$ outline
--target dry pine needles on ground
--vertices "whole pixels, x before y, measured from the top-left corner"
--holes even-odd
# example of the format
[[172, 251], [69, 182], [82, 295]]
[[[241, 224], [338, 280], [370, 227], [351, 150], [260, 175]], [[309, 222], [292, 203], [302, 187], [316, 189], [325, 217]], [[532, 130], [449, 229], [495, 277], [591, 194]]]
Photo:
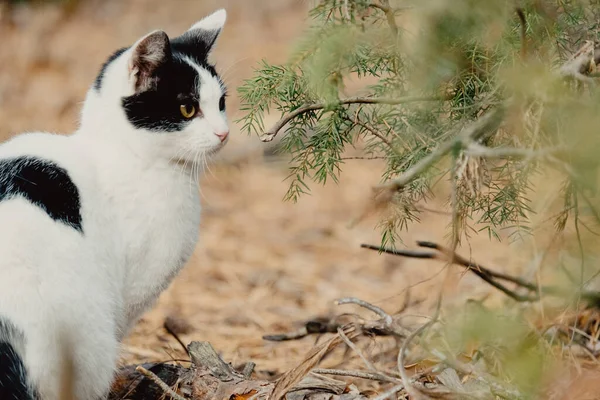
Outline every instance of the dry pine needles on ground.
[[[337, 301], [338, 306], [353, 305], [366, 310], [377, 318], [368, 320], [354, 313], [339, 314], [331, 318], [321, 317], [302, 323], [297, 331], [264, 336], [264, 340], [277, 342], [301, 339], [310, 336], [326, 337], [324, 341], [315, 345], [301, 362], [283, 374], [274, 376], [255, 370], [252, 361], [236, 368], [222, 359], [208, 342], [193, 342], [186, 347], [190, 365], [167, 363], [149, 364], [125, 367], [120, 372], [110, 400], [162, 399], [168, 396], [174, 399], [214, 400], [226, 398], [233, 400], [262, 399], [283, 400], [345, 400], [403, 398], [420, 399], [439, 398], [448, 399], [465, 398], [484, 399], [507, 398], [514, 399], [527, 398], [515, 385], [494, 375], [485, 364], [465, 354], [456, 356], [441, 348], [437, 348], [423, 338], [442, 335], [435, 326], [443, 324], [439, 309], [427, 321], [407, 325], [404, 321], [412, 305], [408, 291], [403, 307], [392, 315], [379, 307], [357, 298], [344, 298]], [[460, 265], [516, 302], [538, 302], [542, 292], [558, 296], [565, 295], [558, 288], [541, 288], [521, 278], [497, 272], [471, 261], [435, 243], [419, 241], [418, 245], [433, 251], [390, 250], [368, 245], [362, 247], [405, 257], [437, 259]], [[562, 346], [574, 346], [584, 350], [581, 355], [593, 357], [600, 353], [598, 342], [600, 319], [597, 307], [598, 293], [586, 292], [581, 296], [590, 302], [582, 312], [542, 328], [536, 340], [551, 342], [557, 339]], [[166, 322], [165, 327], [180, 343], [176, 332]], [[322, 368], [324, 362], [336, 368]], [[506, 283], [515, 285], [515, 289], [507, 288]]]

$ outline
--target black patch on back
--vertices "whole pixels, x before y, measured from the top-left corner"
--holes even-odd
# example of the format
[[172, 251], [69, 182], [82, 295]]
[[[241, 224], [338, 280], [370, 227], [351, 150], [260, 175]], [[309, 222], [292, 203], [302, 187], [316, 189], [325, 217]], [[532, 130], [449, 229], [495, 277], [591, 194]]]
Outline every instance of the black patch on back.
[[27, 373], [22, 359], [16, 350], [17, 341], [20, 341], [20, 345], [24, 346], [24, 339], [23, 334], [19, 331], [9, 322], [6, 319], [0, 318], [0, 399], [5, 400], [38, 400], [39, 396], [35, 390], [31, 390], [27, 381]]
[[102, 81], [106, 70], [109, 65], [117, 58], [128, 49], [128, 47], [124, 47], [124, 48], [119, 49], [110, 56], [107, 60], [102, 66], [96, 78], [94, 83], [94, 87], [96, 91], [100, 91], [100, 90], [102, 86]]
[[0, 202], [4, 200], [19, 196], [24, 198], [44, 210], [53, 220], [67, 224], [83, 234], [80, 199], [78, 190], [66, 171], [53, 162], [35, 157], [21, 157], [0, 160]]

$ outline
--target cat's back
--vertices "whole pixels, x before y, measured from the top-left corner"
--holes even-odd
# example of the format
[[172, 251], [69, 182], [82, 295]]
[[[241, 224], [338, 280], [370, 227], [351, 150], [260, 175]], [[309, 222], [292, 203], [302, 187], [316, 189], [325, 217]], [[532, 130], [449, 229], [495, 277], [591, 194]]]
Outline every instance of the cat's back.
[[79, 245], [83, 239], [84, 227], [82, 215], [83, 194], [93, 176], [93, 169], [84, 155], [73, 144], [72, 137], [43, 133], [28, 133], [19, 135], [0, 145], [0, 251], [4, 259], [2, 268], [6, 269], [14, 257], [15, 264], [24, 259], [34, 260], [38, 257], [46, 257], [48, 252], [59, 243], [61, 247]]

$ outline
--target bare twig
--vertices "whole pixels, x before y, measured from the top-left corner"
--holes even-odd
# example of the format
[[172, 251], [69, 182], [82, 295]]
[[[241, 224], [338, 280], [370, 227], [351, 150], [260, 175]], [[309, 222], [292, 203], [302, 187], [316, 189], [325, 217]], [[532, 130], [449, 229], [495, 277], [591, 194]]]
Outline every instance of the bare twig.
[[306, 322], [302, 327], [295, 331], [281, 334], [263, 336], [263, 340], [274, 341], [280, 341], [299, 340], [311, 334], [337, 333], [342, 324], [336, 321], [325, 318], [311, 320]]
[[[469, 260], [461, 256], [455, 252], [436, 243], [425, 241], [418, 241], [417, 244], [421, 247], [437, 250], [436, 251], [440, 253], [431, 252], [388, 249], [372, 245], [362, 244], [361, 247], [382, 252], [393, 255], [414, 258], [450, 261], [455, 264], [463, 266], [489, 284], [502, 292], [516, 301], [523, 302], [539, 301], [541, 293], [563, 296], [571, 294], [563, 288], [548, 286], [539, 286], [522, 278], [499, 272], [489, 269], [478, 263]], [[600, 292], [596, 291], [582, 291], [578, 294], [589, 303], [593, 305], [598, 304], [600, 300]], [[532, 295], [521, 295], [503, 285], [499, 280], [509, 282], [514, 284], [521, 288], [526, 289]]]
[[[523, 280], [500, 273], [491, 273], [491, 271], [485, 268], [481, 269], [479, 264], [472, 263], [451, 251], [444, 248], [434, 243], [426, 242], [418, 242], [419, 246], [433, 248], [441, 252], [446, 255], [446, 261], [450, 260], [453, 263], [465, 266], [470, 271], [492, 286], [496, 288], [515, 300], [520, 302], [537, 301], [539, 298], [538, 294], [529, 296], [525, 295], [521, 295], [509, 289], [501, 283], [497, 282], [494, 278], [504, 279], [515, 283], [520, 282], [522, 287], [524, 287], [531, 291], [537, 290], [537, 286]], [[384, 252], [388, 254], [410, 257], [421, 258], [442, 259], [439, 255], [432, 253], [428, 253], [404, 251], [398, 251], [391, 249], [387, 249], [371, 245], [362, 245], [361, 247]], [[447, 254], [441, 250], [447, 251]]]
[[186, 346], [172, 327], [171, 323], [169, 323], [170, 319], [166, 319], [163, 324], [163, 328], [175, 339], [184, 350], [189, 357], [189, 352]]
[[381, 317], [385, 322], [388, 327], [392, 325], [393, 321], [392, 317], [381, 308], [359, 299], [351, 297], [346, 297], [348, 298], [344, 298], [336, 300], [336, 304], [338, 305], [351, 304], [355, 304], [367, 309], [373, 312]]
[[245, 379], [250, 379], [252, 374], [253, 373], [256, 366], [257, 365], [253, 362], [248, 362], [244, 367], [242, 373]]
[[[431, 101], [440, 100], [440, 97], [424, 96], [406, 96], [408, 97], [396, 98], [356, 97], [341, 99], [339, 100], [339, 104], [343, 105], [356, 104], [375, 104], [396, 105], [422, 101]], [[316, 103], [302, 106], [285, 115], [266, 132], [260, 139], [264, 142], [268, 142], [272, 141], [283, 127], [293, 119], [307, 112], [324, 109], [327, 105], [324, 103]]]
[[414, 388], [404, 366], [405, 364], [405, 357], [408, 347], [412, 341], [423, 333], [427, 329], [437, 322], [439, 317], [442, 301], [442, 292], [440, 292], [435, 313], [431, 320], [424, 324], [407, 337], [401, 347], [398, 355], [397, 364], [398, 370], [403, 381], [406, 387], [407, 392], [413, 399], [419, 399], [423, 397], [419, 391]]
[[364, 248], [381, 252], [393, 255], [409, 257], [409, 258], [430, 259], [439, 259], [439, 255], [437, 253], [429, 251], [400, 250], [390, 249], [383, 248], [379, 246], [367, 244], [361, 244], [361, 247]]
[[351, 22], [351, 18], [349, 9], [349, 5], [348, 0], [344, 0], [344, 16], [347, 21], [347, 22]]
[[218, 354], [211, 344], [207, 342], [199, 342], [193, 341], [188, 346], [188, 350], [193, 364], [197, 367], [204, 367], [216, 378], [223, 382], [229, 382], [243, 377], [241, 374], [233, 369], [230, 364], [226, 363]]
[[455, 252], [436, 243], [427, 241], [417, 241], [417, 244], [421, 247], [433, 249], [438, 251], [445, 255], [447, 259], [452, 261], [454, 263], [459, 264], [469, 269], [469, 270], [478, 271], [488, 276], [510, 282], [534, 292], [538, 290], [538, 286], [524, 279], [492, 270], [478, 263], [469, 260], [461, 256]]
[[404, 384], [399, 384], [395, 386], [386, 391], [379, 395], [373, 398], [372, 400], [386, 400], [397, 393], [401, 391], [405, 388]]
[[523, 159], [527, 160], [528, 159], [542, 158], [551, 155], [556, 155], [566, 150], [565, 146], [556, 146], [536, 151], [536, 150], [513, 148], [500, 147], [496, 148], [492, 148], [480, 145], [476, 143], [472, 143], [465, 149], [465, 153], [470, 156], [479, 157], [483, 157], [489, 159], [512, 158]]
[[169, 395], [171, 397], [175, 400], [186, 400], [184, 397], [178, 394], [173, 390], [155, 374], [141, 366], [136, 366], [136, 370], [145, 376], [152, 381], [163, 390], [165, 394]]
[[389, 376], [376, 371], [372, 372], [352, 370], [326, 369], [314, 369], [310, 372], [318, 374], [327, 375], [345, 376], [372, 380], [379, 381], [397, 383], [401, 382], [401, 380]]
[[364, 356], [360, 350], [344, 333], [342, 328], [338, 328], [338, 333], [346, 345], [356, 353], [367, 367], [369, 369], [372, 371], [377, 371], [376, 367]]

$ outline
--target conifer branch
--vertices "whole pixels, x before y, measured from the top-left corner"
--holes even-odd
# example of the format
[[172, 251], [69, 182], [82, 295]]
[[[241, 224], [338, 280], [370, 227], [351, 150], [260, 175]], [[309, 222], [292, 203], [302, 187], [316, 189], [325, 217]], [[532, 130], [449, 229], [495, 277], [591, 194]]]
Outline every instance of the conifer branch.
[[383, 135], [378, 132], [373, 128], [359, 121], [354, 122], [359, 126], [366, 130], [374, 136], [378, 138], [389, 147], [391, 151], [398, 155], [399, 154], [394, 145]]
[[397, 35], [399, 30], [395, 18], [394, 10], [389, 4], [389, 0], [381, 0], [381, 3], [376, 3], [374, 2], [369, 4], [370, 7], [379, 9], [385, 13], [387, 20], [388, 24], [394, 35]]
[[465, 148], [465, 153], [473, 157], [481, 157], [489, 159], [497, 159], [510, 158], [527, 160], [558, 155], [566, 150], [566, 146], [555, 146], [538, 150], [537, 150], [503, 147], [492, 148], [480, 145], [476, 143], [472, 143]]
[[377, 187], [379, 189], [398, 191], [403, 189], [407, 185], [419, 177], [442, 158], [458, 146], [464, 148], [496, 131], [503, 119], [504, 112], [501, 107], [496, 110], [489, 112], [470, 125], [463, 129], [461, 133], [455, 137], [441, 144], [439, 147], [417, 163], [398, 178]]
[[[354, 97], [344, 99], [340, 99], [338, 104], [342, 105], [359, 104], [374, 104], [397, 105], [422, 101], [436, 101], [441, 99], [439, 97], [429, 96], [408, 96], [406, 97], [396, 98]], [[327, 107], [328, 105], [324, 103], [314, 103], [305, 105], [298, 108], [285, 115], [266, 132], [260, 139], [264, 142], [269, 142], [273, 140], [282, 128], [295, 118], [305, 113], [312, 111], [321, 110]]]

